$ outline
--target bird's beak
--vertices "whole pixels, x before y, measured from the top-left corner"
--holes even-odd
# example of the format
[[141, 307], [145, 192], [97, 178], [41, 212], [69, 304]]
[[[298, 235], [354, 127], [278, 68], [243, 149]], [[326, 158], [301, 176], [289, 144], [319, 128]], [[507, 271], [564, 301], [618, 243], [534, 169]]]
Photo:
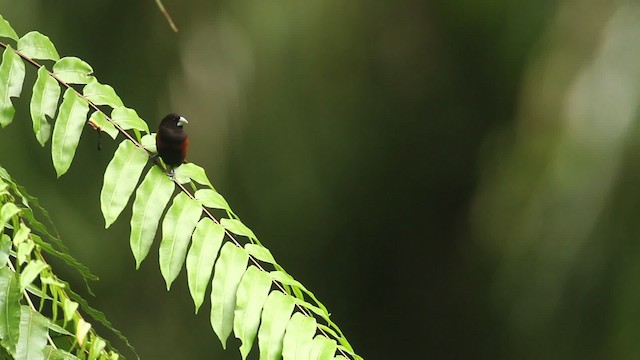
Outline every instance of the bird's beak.
[[177, 124], [179, 126], [183, 126], [184, 124], [188, 124], [188, 122], [184, 117], [180, 117]]

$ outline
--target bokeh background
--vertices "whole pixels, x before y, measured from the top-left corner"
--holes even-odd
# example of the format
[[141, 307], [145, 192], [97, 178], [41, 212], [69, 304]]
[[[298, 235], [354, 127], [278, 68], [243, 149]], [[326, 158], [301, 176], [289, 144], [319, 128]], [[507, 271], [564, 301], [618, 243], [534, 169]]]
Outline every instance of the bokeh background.
[[[127, 106], [132, 107], [154, 127], [163, 115], [174, 110], [189, 118], [190, 160], [206, 168], [213, 183], [287, 270], [320, 296], [359, 354], [370, 359], [640, 359], [640, 139], [638, 132], [640, 93], [640, 6], [637, 1], [593, 0], [554, 1], [494, 0], [298, 1], [232, 0], [164, 1], [181, 31], [173, 34], [153, 1], [74, 1], [0, 0], [0, 13], [22, 34], [34, 29], [50, 36], [61, 54], [80, 57], [92, 65], [99, 80], [114, 87]], [[183, 273], [167, 294], [157, 264], [157, 243], [138, 272], [128, 246], [128, 211], [108, 230], [104, 230], [98, 203], [102, 174], [117, 144], [103, 139], [103, 151], [97, 152], [95, 132], [85, 131], [70, 172], [56, 181], [48, 147], [42, 150], [33, 137], [26, 98], [18, 101], [15, 123], [0, 132], [0, 163], [48, 207], [70, 251], [100, 276], [92, 303], [126, 334], [144, 359], [239, 359], [235, 338], [224, 352], [209, 325], [206, 302], [201, 313], [195, 316]], [[61, 267], [57, 272], [81, 285], [73, 272]], [[26, 95], [36, 72], [28, 68]]]

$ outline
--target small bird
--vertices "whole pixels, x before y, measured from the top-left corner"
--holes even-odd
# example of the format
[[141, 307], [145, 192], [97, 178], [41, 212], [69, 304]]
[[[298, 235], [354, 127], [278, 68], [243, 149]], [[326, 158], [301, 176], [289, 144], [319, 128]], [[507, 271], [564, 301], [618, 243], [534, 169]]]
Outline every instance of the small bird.
[[182, 126], [188, 122], [185, 118], [175, 113], [171, 113], [164, 117], [159, 126], [156, 136], [156, 146], [159, 155], [170, 170], [169, 174], [172, 174], [174, 169], [183, 163], [187, 155], [189, 140], [187, 135]]

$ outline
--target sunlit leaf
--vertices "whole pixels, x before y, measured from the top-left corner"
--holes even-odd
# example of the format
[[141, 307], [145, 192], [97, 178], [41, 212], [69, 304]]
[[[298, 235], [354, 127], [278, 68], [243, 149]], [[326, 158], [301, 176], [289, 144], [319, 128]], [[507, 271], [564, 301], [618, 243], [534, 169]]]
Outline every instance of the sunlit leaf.
[[187, 163], [182, 165], [175, 169], [175, 176], [176, 180], [182, 184], [188, 183], [192, 180], [200, 184], [208, 186], [211, 188], [213, 188], [212, 184], [207, 177], [204, 169], [203, 168], [192, 163]]
[[2, 268], [6, 266], [9, 258], [9, 254], [11, 249], [11, 238], [6, 234], [2, 234], [2, 236], [0, 236], [0, 268]]
[[233, 330], [236, 337], [241, 340], [240, 351], [243, 359], [246, 359], [251, 349], [259, 327], [262, 310], [270, 290], [272, 283], [271, 279], [268, 274], [252, 265], [247, 269], [242, 278], [237, 291], [237, 300], [234, 318], [234, 323]]
[[18, 36], [7, 20], [5, 20], [0, 14], [0, 37], [6, 38], [10, 38], [17, 41], [18, 40]]
[[45, 116], [52, 118], [55, 116], [60, 95], [60, 87], [57, 81], [51, 77], [44, 66], [39, 68], [37, 78], [33, 88], [33, 92], [30, 104], [30, 110], [33, 123], [33, 129], [37, 140], [43, 147], [51, 135], [51, 126]]
[[64, 94], [63, 98], [54, 127], [52, 142], [52, 159], [58, 177], [66, 173], [69, 168], [74, 157], [75, 153], [86, 119], [88, 111], [88, 106], [86, 102], [79, 97], [73, 89], [67, 89]]
[[45, 359], [50, 360], [78, 360], [79, 358], [72, 354], [68, 352], [64, 351], [60, 349], [56, 349], [48, 345], [45, 348], [44, 353]]
[[71, 321], [77, 310], [79, 305], [78, 303], [71, 300], [67, 298], [64, 298], [62, 305], [64, 316], [65, 323]]
[[153, 165], [136, 191], [136, 194], [132, 210], [130, 244], [132, 252], [136, 261], [136, 268], [138, 268], [147, 255], [155, 237], [161, 216], [175, 188], [174, 184], [166, 174], [157, 166]]
[[310, 347], [316, 331], [316, 322], [315, 318], [303, 315], [297, 311], [291, 318], [287, 326], [283, 340], [283, 350], [282, 354], [284, 360], [297, 359], [301, 360], [309, 358]]
[[92, 341], [92, 342], [87, 359], [88, 360], [96, 360], [100, 356], [100, 352], [105, 348], [106, 344], [106, 343], [103, 339], [97, 338]]
[[87, 84], [93, 80], [92, 76], [90, 76], [93, 72], [92, 67], [87, 63], [76, 57], [64, 57], [56, 62], [53, 67], [53, 73], [61, 80], [69, 84]]
[[213, 267], [225, 233], [223, 228], [219, 225], [215, 223], [209, 218], [205, 217], [199, 221], [193, 234], [191, 246], [188, 253], [186, 261], [189, 289], [194, 302], [196, 314], [203, 302], [206, 290], [210, 280]]
[[101, 84], [93, 77], [92, 80], [85, 86], [83, 90], [83, 94], [86, 98], [92, 102], [97, 105], [107, 105], [113, 108], [123, 106], [122, 100], [116, 95], [115, 90], [111, 86], [107, 85]]
[[0, 335], [3, 347], [8, 348], [11, 352], [15, 352], [15, 347], [18, 341], [20, 317], [20, 301], [22, 294], [19, 287], [18, 275], [9, 270], [6, 266], [0, 269]]
[[15, 110], [11, 101], [10, 97], [19, 97], [21, 92], [25, 75], [25, 68], [23, 60], [12, 49], [9, 44], [3, 53], [2, 62], [0, 65], [0, 126], [4, 127], [12, 122]]
[[221, 220], [221, 224], [224, 228], [237, 235], [245, 236], [252, 239], [256, 239], [256, 237], [252, 230], [245, 226], [241, 221], [234, 219], [229, 219], [223, 218]]
[[92, 327], [90, 323], [86, 322], [83, 318], [80, 318], [77, 323], [76, 326], [76, 330], [75, 337], [76, 335], [76, 340], [82, 347], [89, 331]]
[[107, 120], [106, 116], [102, 112], [98, 111], [94, 111], [89, 118], [95, 125], [99, 127], [100, 130], [108, 134], [111, 138], [115, 140], [119, 132], [113, 124]]
[[141, 139], [141, 144], [143, 148], [152, 153], [157, 153], [155, 138], [156, 134], [155, 133], [151, 133], [151, 134], [144, 135]]
[[[317, 305], [317, 307], [313, 306], [314, 309], [319, 309], [319, 315], [328, 320], [330, 315], [326, 307], [318, 300], [314, 294], [310, 291], [302, 284], [289, 275], [281, 271], [276, 270], [269, 273], [272, 279], [282, 283], [293, 287], [301, 290], [312, 298]], [[313, 305], [309, 304], [310, 308]]]
[[128, 140], [123, 140], [117, 149], [105, 172], [103, 185], [100, 198], [101, 208], [105, 221], [105, 228], [107, 228], [114, 222], [125, 207], [134, 189], [138, 182], [143, 169], [149, 159], [146, 152]]
[[258, 343], [260, 351], [260, 360], [276, 360], [281, 358], [284, 334], [295, 305], [294, 298], [279, 291], [272, 291], [269, 295], [264, 305], [261, 318], [261, 324], [258, 333]]
[[249, 243], [245, 244], [245, 248], [251, 256], [263, 262], [271, 264], [275, 264], [276, 263], [274, 258], [270, 251], [266, 248], [264, 246], [255, 244]]
[[111, 116], [112, 121], [120, 126], [123, 130], [136, 129], [142, 131], [149, 132], [148, 126], [146, 122], [140, 118], [135, 110], [122, 106], [113, 109]]
[[18, 342], [16, 348], [15, 359], [44, 359], [44, 350], [47, 342], [48, 328], [49, 320], [44, 316], [26, 306], [22, 306], [20, 314], [19, 335]]
[[309, 360], [333, 360], [336, 351], [337, 345], [335, 340], [327, 338], [321, 335], [317, 335], [312, 341], [310, 349]]
[[189, 198], [185, 193], [181, 193], [176, 196], [163, 221], [162, 226], [162, 239], [159, 252], [159, 260], [161, 272], [165, 280], [168, 290], [179, 273], [184, 262], [191, 236], [200, 218], [202, 212], [202, 208], [198, 202]]
[[25, 241], [18, 244], [17, 247], [17, 265], [20, 266], [28, 260], [29, 260], [32, 252], [35, 246], [34, 242], [29, 240], [30, 241]]
[[221, 342], [223, 347], [226, 348], [226, 341], [232, 330], [234, 318], [234, 312], [236, 301], [236, 292], [241, 279], [246, 269], [248, 258], [248, 253], [242, 248], [236, 246], [230, 242], [226, 242], [221, 249], [220, 256], [216, 263], [212, 282], [211, 303], [211, 325]]
[[195, 192], [194, 197], [199, 201], [206, 207], [226, 210], [230, 211], [230, 207], [226, 200], [219, 193], [214, 190], [210, 189], [200, 189]]
[[22, 271], [20, 275], [20, 290], [22, 291], [29, 285], [39, 276], [40, 272], [48, 267], [48, 265], [40, 260], [33, 260], [28, 263]]
[[31, 31], [18, 40], [17, 45], [17, 50], [21, 52], [24, 55], [32, 59], [49, 60], [57, 61], [59, 58], [58, 52], [56, 51], [55, 47], [48, 37], [36, 31]]
[[6, 223], [10, 221], [12, 217], [19, 213], [21, 210], [13, 203], [9, 202], [4, 204], [0, 210], [0, 230], [4, 227]]

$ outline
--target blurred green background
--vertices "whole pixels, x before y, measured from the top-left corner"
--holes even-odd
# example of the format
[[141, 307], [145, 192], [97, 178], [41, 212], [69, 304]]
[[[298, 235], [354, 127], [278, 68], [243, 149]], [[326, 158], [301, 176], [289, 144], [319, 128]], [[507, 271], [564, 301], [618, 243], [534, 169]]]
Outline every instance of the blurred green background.
[[[368, 359], [640, 359], [640, 224], [639, 219], [640, 141], [637, 128], [640, 99], [640, 7], [636, 1], [591, 0], [557, 1], [490, 0], [304, 1], [165, 1], [181, 32], [173, 34], [153, 1], [74, 1], [0, 0], [0, 12], [21, 35], [33, 29], [49, 35], [61, 54], [81, 57], [92, 65], [99, 80], [114, 87], [127, 106], [135, 108], [154, 128], [163, 115], [174, 110], [188, 118], [191, 149], [188, 159], [206, 168], [213, 183], [287, 270], [319, 296], [359, 353]], [[100, 275], [92, 303], [126, 334], [144, 359], [239, 359], [235, 338], [224, 352], [209, 326], [207, 306], [195, 316], [183, 273], [167, 294], [157, 266], [157, 243], [138, 272], [128, 246], [128, 212], [106, 231], [98, 208], [102, 174], [117, 144], [105, 139], [101, 153], [96, 150], [96, 133], [86, 130], [69, 173], [56, 181], [49, 150], [40, 148], [32, 134], [26, 98], [18, 101], [15, 123], [0, 132], [0, 162], [49, 209], [72, 253]], [[24, 94], [29, 94], [35, 71], [29, 68]], [[61, 268], [58, 273], [76, 281], [75, 273]]]

